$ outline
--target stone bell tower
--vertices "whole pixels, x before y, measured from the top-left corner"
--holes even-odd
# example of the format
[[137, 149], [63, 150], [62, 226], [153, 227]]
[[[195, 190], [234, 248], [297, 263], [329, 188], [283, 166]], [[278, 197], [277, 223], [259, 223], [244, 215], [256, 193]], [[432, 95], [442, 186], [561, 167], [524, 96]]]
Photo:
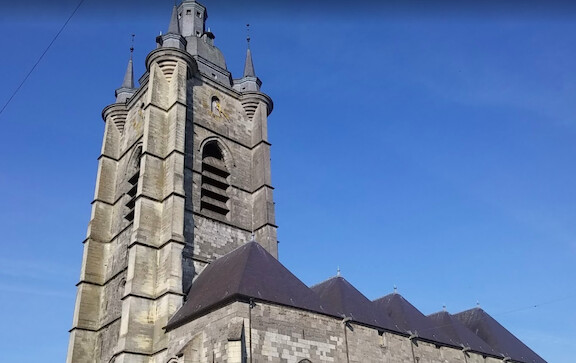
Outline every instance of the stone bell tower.
[[267, 117], [272, 110], [272, 100], [260, 91], [261, 81], [256, 77], [249, 48], [243, 78], [234, 80], [227, 68], [223, 55], [214, 44], [214, 35], [205, 28], [207, 13], [204, 6], [193, 0], [185, 0], [173, 10], [167, 33], [156, 38], [157, 48], [146, 57], [146, 71], [135, 87], [131, 58], [122, 86], [116, 90], [116, 102], [102, 110], [105, 128], [90, 222], [84, 246], [83, 261], [67, 358], [67, 362], [166, 362], [167, 336], [163, 330], [168, 320], [180, 306], [195, 277], [208, 263], [253, 239], [261, 243], [272, 255], [277, 257], [277, 243], [270, 171], [270, 144], [267, 139]]

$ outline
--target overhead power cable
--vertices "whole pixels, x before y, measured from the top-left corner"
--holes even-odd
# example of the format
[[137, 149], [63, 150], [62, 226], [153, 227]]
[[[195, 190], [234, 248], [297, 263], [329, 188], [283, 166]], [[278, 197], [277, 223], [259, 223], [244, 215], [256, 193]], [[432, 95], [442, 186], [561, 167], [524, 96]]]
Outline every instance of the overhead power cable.
[[38, 65], [51, 47], [66, 27], [70, 21], [76, 13], [82, 4], [86, 0], [80, 0], [76, 7], [57, 33], [51, 41], [30, 70], [18, 86], [4, 105], [0, 111], [0, 116], [11, 102], [15, 96]]
[[[496, 317], [510, 314], [522, 311], [529, 310], [541, 307], [543, 305], [547, 305], [575, 298], [576, 297], [575, 293], [570, 295], [568, 295], [545, 301], [540, 302], [532, 305], [521, 307], [514, 309], [506, 311], [494, 313], [489, 315], [492, 317]], [[438, 328], [448, 327], [452, 324], [448, 324], [446, 325], [439, 325], [429, 328], [421, 329], [420, 331], [434, 330]], [[488, 317], [477, 319], [480, 320], [488, 319]], [[442, 309], [445, 310], [445, 305]]]
[[543, 305], [547, 305], [556, 303], [562, 301], [575, 298], [576, 294], [570, 294], [572, 295], [568, 295], [545, 301], [540, 302], [532, 305], [528, 305], [514, 309], [506, 311], [505, 311], [495, 314], [495, 316], [500, 316], [527, 310], [529, 310], [541, 307]]

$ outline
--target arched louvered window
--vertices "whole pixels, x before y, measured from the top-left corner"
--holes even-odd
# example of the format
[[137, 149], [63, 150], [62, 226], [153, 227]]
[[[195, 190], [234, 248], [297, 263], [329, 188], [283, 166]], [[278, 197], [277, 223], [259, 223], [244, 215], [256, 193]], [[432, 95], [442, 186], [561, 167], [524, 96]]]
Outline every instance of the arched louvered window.
[[126, 174], [128, 178], [127, 182], [128, 186], [128, 190], [126, 193], [129, 198], [125, 205], [127, 208], [127, 212], [125, 215], [125, 219], [129, 221], [133, 221], [134, 217], [134, 212], [136, 200], [136, 196], [138, 187], [138, 182], [140, 175], [140, 163], [142, 150], [141, 146], [137, 146], [130, 159]]
[[304, 360], [299, 361], [299, 363], [313, 363], [311, 361], [307, 359], [302, 359]]
[[226, 165], [224, 161], [224, 156], [221, 149], [216, 141], [210, 141], [204, 147], [202, 153], [202, 175], [201, 198], [201, 210], [208, 210], [224, 217], [228, 215], [229, 211], [228, 202], [229, 198], [227, 192], [229, 186], [228, 179], [230, 174], [227, 169]]

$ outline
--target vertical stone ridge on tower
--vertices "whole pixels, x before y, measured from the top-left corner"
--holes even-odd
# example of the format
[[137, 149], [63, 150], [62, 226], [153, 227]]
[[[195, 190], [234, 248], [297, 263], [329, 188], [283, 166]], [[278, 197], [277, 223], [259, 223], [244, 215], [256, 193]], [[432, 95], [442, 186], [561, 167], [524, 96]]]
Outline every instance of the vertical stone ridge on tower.
[[[259, 91], [261, 82], [255, 80], [258, 88], [240, 89], [228, 70], [223, 55], [214, 44], [215, 34], [205, 31], [206, 8], [195, 1], [184, 1], [173, 9], [167, 33], [156, 38], [157, 48], [146, 57], [146, 72], [140, 79], [138, 88], [134, 88], [132, 57], [122, 85], [116, 92], [116, 101], [102, 111], [105, 128], [91, 217], [84, 246], [84, 253], [67, 362], [166, 362], [167, 339], [163, 327], [180, 306], [196, 275], [211, 261], [250, 241], [252, 234], [273, 256], [277, 257], [277, 243], [270, 169], [270, 146], [267, 135], [267, 118], [272, 110], [272, 99]], [[254, 109], [250, 117], [245, 110], [248, 103]]]

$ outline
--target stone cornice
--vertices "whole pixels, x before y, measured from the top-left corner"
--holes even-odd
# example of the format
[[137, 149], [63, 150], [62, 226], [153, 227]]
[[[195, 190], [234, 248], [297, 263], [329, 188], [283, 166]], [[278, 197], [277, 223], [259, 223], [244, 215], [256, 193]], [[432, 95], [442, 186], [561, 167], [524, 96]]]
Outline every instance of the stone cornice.
[[145, 63], [147, 72], [149, 73], [151, 68], [152, 63], [157, 61], [162, 58], [166, 57], [171, 58], [176, 58], [184, 60], [189, 66], [194, 74], [198, 72], [198, 68], [195, 59], [187, 52], [183, 50], [176, 48], [166, 47], [162, 47], [154, 50], [147, 55]]
[[271, 98], [267, 95], [265, 93], [253, 91], [248, 91], [250, 92], [245, 92], [241, 94], [240, 99], [240, 101], [256, 100], [263, 103], [267, 104], [267, 115], [270, 115], [273, 109], [273, 102]]

